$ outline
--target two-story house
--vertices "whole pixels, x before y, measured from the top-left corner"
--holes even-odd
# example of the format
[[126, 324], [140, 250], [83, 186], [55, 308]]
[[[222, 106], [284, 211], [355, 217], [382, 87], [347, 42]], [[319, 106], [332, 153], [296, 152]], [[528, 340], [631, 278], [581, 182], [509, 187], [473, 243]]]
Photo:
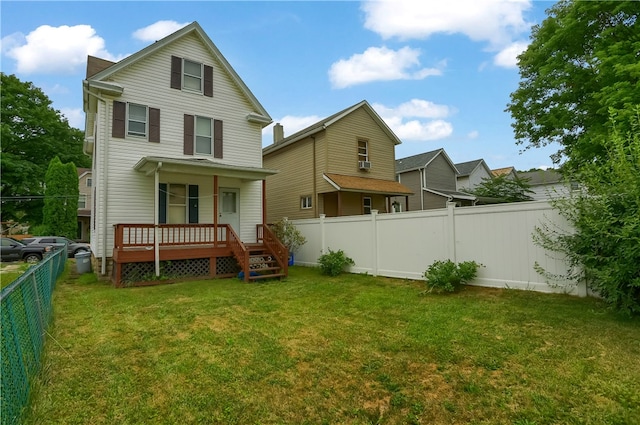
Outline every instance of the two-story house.
[[79, 181], [79, 190], [78, 211], [77, 215], [78, 219], [78, 231], [76, 239], [80, 241], [89, 241], [90, 235], [90, 230], [92, 203], [92, 193], [93, 189], [92, 180], [92, 171], [88, 168], [78, 168], [77, 170]]
[[419, 154], [396, 160], [396, 173], [398, 181], [406, 186], [415, 193], [409, 197], [408, 210], [423, 210], [441, 208], [445, 208], [448, 202], [453, 202], [460, 206], [475, 205], [476, 197], [472, 195], [457, 191], [457, 176], [459, 172], [443, 148], [432, 151]]
[[465, 192], [465, 190], [473, 189], [480, 185], [485, 180], [493, 178], [491, 170], [483, 159], [476, 159], [476, 160], [459, 163], [454, 164], [458, 171], [457, 180], [457, 190], [461, 192]]
[[285, 217], [292, 219], [313, 218], [323, 214], [329, 217], [366, 214], [374, 210], [381, 212], [391, 212], [391, 197], [398, 196], [406, 198], [412, 191], [396, 181], [394, 173], [395, 146], [401, 142], [365, 99], [287, 137], [281, 125], [274, 126], [274, 143], [263, 149], [263, 162], [267, 168], [279, 170], [278, 174], [267, 176], [267, 218], [270, 223]]
[[255, 250], [270, 250], [263, 258], [277, 259], [278, 263], [268, 267], [277, 275], [286, 274], [286, 253], [279, 251], [282, 247], [265, 226], [264, 194], [266, 177], [276, 172], [262, 167], [261, 131], [273, 120], [197, 22], [193, 23], [116, 63], [93, 57], [88, 58], [86, 78], [83, 82], [83, 101], [86, 115], [85, 152], [93, 156], [92, 174], [94, 193], [91, 226], [91, 244], [94, 266], [101, 275], [111, 275], [117, 285], [176, 276], [234, 276], [241, 268], [246, 280], [260, 273], [249, 272], [249, 264], [267, 263], [255, 258]]

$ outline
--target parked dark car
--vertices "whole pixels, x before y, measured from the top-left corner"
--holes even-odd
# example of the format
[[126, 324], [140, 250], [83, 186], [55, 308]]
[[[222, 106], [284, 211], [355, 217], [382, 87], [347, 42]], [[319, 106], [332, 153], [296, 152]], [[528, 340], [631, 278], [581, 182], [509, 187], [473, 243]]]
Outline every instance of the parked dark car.
[[48, 253], [52, 251], [52, 246], [48, 245], [42, 245], [38, 244], [32, 245], [27, 245], [19, 241], [10, 238], [2, 237], [1, 240], [1, 261], [17, 261], [22, 260], [29, 263], [35, 263], [43, 259]]
[[66, 248], [68, 258], [73, 258], [77, 253], [90, 251], [90, 245], [86, 243], [76, 242], [65, 237], [47, 236], [39, 236], [35, 237], [25, 238], [21, 240], [28, 245], [35, 244], [41, 244], [52, 245], [56, 249]]

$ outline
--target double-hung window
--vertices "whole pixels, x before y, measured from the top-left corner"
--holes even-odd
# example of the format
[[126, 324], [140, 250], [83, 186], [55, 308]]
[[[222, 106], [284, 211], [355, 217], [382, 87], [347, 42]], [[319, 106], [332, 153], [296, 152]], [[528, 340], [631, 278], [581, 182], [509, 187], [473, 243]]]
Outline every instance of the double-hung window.
[[183, 87], [186, 89], [195, 91], [202, 92], [203, 68], [203, 64], [185, 59], [184, 58]]
[[197, 116], [195, 118], [196, 122], [195, 129], [195, 153], [198, 154], [211, 155], [213, 151], [213, 119]]
[[366, 214], [371, 214], [372, 206], [372, 198], [370, 197], [363, 197], [363, 213]]
[[301, 209], [308, 209], [312, 208], [312, 197], [311, 195], [301, 196]]
[[365, 140], [358, 140], [358, 160], [361, 161], [369, 161], [368, 150], [368, 142]]
[[127, 121], [127, 134], [134, 136], [147, 137], [148, 119], [147, 106], [131, 103], [126, 104], [128, 108]]
[[84, 209], [86, 208], [87, 196], [86, 194], [81, 194], [79, 195], [78, 204], [78, 209]]

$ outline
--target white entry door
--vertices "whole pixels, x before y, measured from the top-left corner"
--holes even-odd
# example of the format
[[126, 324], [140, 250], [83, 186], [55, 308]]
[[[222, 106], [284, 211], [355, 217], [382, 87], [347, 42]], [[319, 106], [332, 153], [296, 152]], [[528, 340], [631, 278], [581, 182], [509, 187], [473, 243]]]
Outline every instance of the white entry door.
[[238, 235], [240, 235], [240, 223], [239, 200], [239, 189], [229, 188], [220, 188], [219, 195], [219, 218], [218, 222], [221, 224], [229, 224]]

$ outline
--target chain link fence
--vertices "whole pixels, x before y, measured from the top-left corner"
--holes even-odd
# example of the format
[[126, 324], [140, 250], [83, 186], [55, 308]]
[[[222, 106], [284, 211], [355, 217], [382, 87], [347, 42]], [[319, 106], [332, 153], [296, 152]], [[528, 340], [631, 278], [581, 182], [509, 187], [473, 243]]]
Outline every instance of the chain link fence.
[[66, 259], [66, 250], [58, 250], [36, 265], [30, 268], [15, 281], [0, 291], [1, 333], [0, 337], [1, 351], [0, 417], [1, 425], [13, 425], [19, 423], [24, 408], [28, 403], [30, 382], [40, 370], [42, 349], [44, 344], [46, 329], [52, 316], [52, 294], [57, 280], [64, 270]]

